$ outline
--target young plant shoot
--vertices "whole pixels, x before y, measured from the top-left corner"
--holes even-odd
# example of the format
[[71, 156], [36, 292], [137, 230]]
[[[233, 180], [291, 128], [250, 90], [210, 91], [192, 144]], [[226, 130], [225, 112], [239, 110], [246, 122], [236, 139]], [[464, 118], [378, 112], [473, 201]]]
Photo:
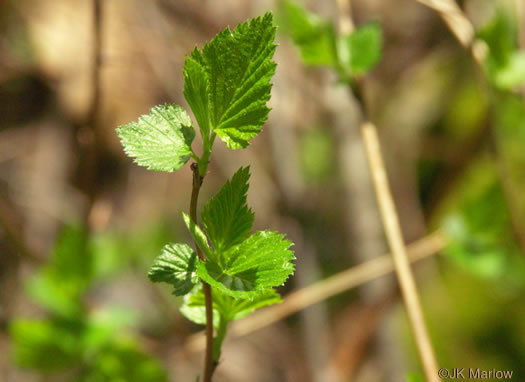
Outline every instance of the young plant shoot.
[[184, 95], [197, 122], [202, 139], [202, 153], [200, 157], [191, 147], [196, 134], [192, 121], [186, 110], [177, 105], [164, 105], [152, 107], [150, 113], [129, 124], [121, 126], [116, 130], [125, 151], [138, 164], [152, 170], [170, 172], [182, 168], [192, 157], [193, 186], [189, 215], [182, 212], [182, 218], [194, 240], [195, 250], [185, 243], [167, 244], [162, 253], [154, 262], [148, 277], [154, 282], [166, 282], [173, 286], [175, 295], [185, 297], [180, 311], [191, 321], [207, 326], [207, 345], [203, 381], [210, 381], [220, 358], [222, 344], [229, 322], [240, 318], [261, 307], [280, 302], [280, 297], [273, 288], [282, 285], [294, 271], [292, 245], [282, 234], [270, 231], [251, 232], [255, 214], [246, 205], [250, 173], [248, 167], [240, 168], [222, 188], [204, 207], [201, 213], [201, 226], [197, 219], [197, 202], [200, 188], [207, 171], [214, 143], [217, 136], [232, 150], [246, 148], [260, 132], [270, 110], [267, 106], [272, 85], [271, 80], [277, 64], [271, 60], [276, 47], [274, 43], [275, 29], [271, 12], [239, 25], [232, 31], [228, 28], [221, 31], [201, 49], [195, 48], [184, 64]]

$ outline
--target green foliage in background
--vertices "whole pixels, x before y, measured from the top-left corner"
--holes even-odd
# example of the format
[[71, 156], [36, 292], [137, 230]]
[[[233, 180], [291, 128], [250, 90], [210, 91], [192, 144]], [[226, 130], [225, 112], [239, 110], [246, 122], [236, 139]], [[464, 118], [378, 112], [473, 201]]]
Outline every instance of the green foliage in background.
[[[232, 31], [228, 28], [221, 31], [201, 49], [196, 47], [186, 58], [184, 68], [184, 95], [199, 126], [203, 151], [200, 157], [193, 151], [191, 144], [195, 136], [195, 130], [187, 113], [178, 105], [155, 106], [148, 116], [143, 116], [136, 122], [121, 126], [116, 130], [126, 153], [135, 159], [136, 163], [149, 169], [171, 172], [181, 167], [192, 157], [196, 162], [199, 174], [194, 173], [193, 191], [198, 190], [206, 173], [214, 141], [217, 136], [231, 149], [245, 148], [260, 132], [270, 110], [267, 106], [272, 85], [270, 81], [277, 65], [272, 59], [276, 47], [274, 43], [275, 29], [271, 13], [239, 25]], [[280, 298], [273, 288], [282, 285], [294, 271], [292, 245], [283, 235], [270, 231], [261, 231], [251, 234], [255, 214], [246, 205], [250, 174], [248, 166], [240, 169], [204, 207], [201, 215], [202, 227], [193, 220], [197, 217], [182, 213], [182, 217], [197, 247], [197, 252], [185, 243], [168, 244], [153, 264], [149, 273], [150, 281], [167, 283], [173, 286], [175, 296], [186, 296], [181, 311], [189, 319], [199, 324], [206, 324], [205, 308], [201, 280], [212, 287], [215, 334], [213, 354], [214, 362], [218, 362], [228, 323], [264, 306], [280, 302]]]
[[413, 374], [408, 374], [406, 377], [406, 382], [423, 382], [425, 381], [424, 377], [420, 374], [415, 374], [411, 373]]
[[291, 2], [287, 1], [282, 3], [279, 20], [279, 24], [284, 32], [292, 37], [293, 40], [298, 47], [303, 60], [307, 65], [320, 66], [334, 66], [337, 62], [337, 45], [335, 29], [332, 23], [322, 19], [316, 15]]
[[316, 127], [305, 131], [299, 138], [299, 158], [304, 179], [309, 182], [315, 184], [319, 184], [326, 180], [329, 176], [333, 174], [335, 165], [335, 143], [326, 129]]
[[335, 26], [331, 21], [323, 19], [291, 1], [286, 0], [281, 3], [279, 23], [285, 34], [290, 36], [299, 49], [303, 61], [306, 65], [331, 67], [336, 70], [343, 81], [347, 81], [367, 73], [378, 63], [381, 57], [382, 43], [382, 34], [379, 24], [371, 23], [361, 26], [351, 33], [346, 35], [338, 35]]
[[[493, 87], [490, 92], [490, 98], [484, 108], [491, 110], [487, 120], [492, 124], [490, 137], [492, 141], [491, 154], [478, 158], [470, 167], [448, 199], [445, 209], [447, 212], [441, 222], [443, 228], [452, 241], [446, 252], [452, 260], [461, 267], [481, 277], [504, 284], [506, 288], [523, 288], [525, 274], [525, 261], [515, 232], [524, 227], [515, 227], [516, 222], [512, 220], [511, 214], [515, 214], [519, 220], [523, 220], [525, 209], [525, 200], [519, 192], [516, 199], [510, 199], [509, 191], [522, 189], [525, 185], [522, 174], [525, 161], [523, 146], [525, 139], [525, 105], [521, 97], [511, 92], [525, 82], [525, 52], [518, 50], [517, 29], [513, 16], [500, 9], [495, 15], [478, 33], [478, 37], [486, 43], [489, 49], [485, 64], [486, 73]], [[450, 109], [458, 108], [468, 95], [458, 92]], [[480, 108], [481, 103], [476, 107], [458, 109], [457, 115]], [[460, 125], [456, 118], [456, 128], [463, 128], [464, 116]], [[481, 120], [473, 125], [482, 126], [483, 120]]]
[[[421, 290], [423, 307], [436, 353], [441, 367], [454, 368], [460, 362], [485, 369], [512, 370], [514, 378], [525, 374], [525, 367], [522, 356], [525, 351], [525, 329], [521, 320], [515, 318], [525, 315], [525, 296], [520, 289], [506, 287], [506, 280], [482, 278], [466, 269], [451, 263], [442, 263], [440, 283], [429, 283]], [[396, 327], [405, 333], [407, 354], [416, 354], [416, 345], [410, 335], [410, 329], [401, 305], [397, 309]], [[410, 361], [410, 369], [422, 373], [418, 358], [414, 356]]]
[[[479, 32], [478, 37], [486, 43], [488, 50], [484, 68], [491, 85], [488, 92], [479, 83], [479, 78], [472, 78], [465, 86], [455, 87], [442, 120], [438, 121], [432, 132], [439, 130], [437, 140], [430, 139], [431, 143], [451, 142], [458, 150], [458, 156], [462, 155], [463, 146], [481, 137], [480, 149], [467, 159], [473, 163], [451, 188], [452, 192], [441, 203], [435, 220], [450, 242], [444, 253], [452, 266], [444, 265], [445, 272], [453, 274], [445, 282], [450, 285], [451, 301], [441, 304], [434, 304], [447, 299], [442, 295], [425, 295], [424, 301], [429, 301], [432, 306], [425, 307], [434, 334], [433, 338], [441, 364], [457, 367], [457, 359], [483, 360], [482, 365], [490, 365], [503, 370], [523, 370], [523, 326], [514, 319], [523, 315], [523, 288], [525, 284], [525, 257], [516, 235], [516, 228], [510, 214], [515, 213], [524, 224], [525, 206], [523, 169], [525, 165], [525, 104], [516, 91], [525, 83], [525, 52], [518, 50], [516, 16], [501, 11]], [[352, 86], [355, 78], [370, 71], [381, 57], [382, 36], [378, 25], [373, 23], [362, 26], [348, 36], [338, 36], [334, 24], [307, 11], [302, 7], [287, 0], [282, 2], [280, 24], [283, 30], [295, 43], [305, 65], [329, 67], [337, 73], [341, 81]], [[420, 184], [432, 183], [444, 167], [448, 171], [458, 158], [443, 157], [432, 158], [432, 153], [426, 153], [420, 161]], [[304, 169], [316, 174], [315, 160], [309, 163], [306, 154], [303, 163]], [[517, 197], [510, 201], [503, 184], [516, 191]], [[407, 381], [419, 381], [424, 379], [418, 374], [406, 375]], [[486, 140], [483, 134], [487, 122], [493, 124]], [[307, 135], [304, 147], [315, 146], [318, 142], [309, 142]], [[433, 326], [432, 317], [439, 317]], [[414, 344], [409, 353], [416, 353]], [[509, 357], [500, 357], [508, 351]], [[471, 350], [465, 355], [464, 348]], [[493, 146], [486, 145], [490, 139]]]
[[504, 10], [500, 10], [493, 19], [482, 28], [478, 33], [478, 37], [486, 43], [489, 49], [489, 53], [485, 63], [486, 67], [486, 71], [493, 84], [498, 88], [504, 90], [511, 90], [525, 83], [525, 52], [518, 50], [517, 26], [514, 21], [514, 15], [507, 14]]
[[[97, 267], [100, 258], [105, 258], [109, 251], [104, 249], [100, 238], [88, 236], [84, 230], [74, 226], [65, 226], [56, 243], [50, 263], [37, 273], [26, 285], [28, 294], [48, 312], [46, 318], [38, 319], [13, 319], [9, 328], [14, 344], [13, 348], [15, 361], [20, 365], [43, 373], [68, 375], [75, 380], [84, 382], [113, 381], [167, 381], [165, 372], [159, 363], [144, 352], [132, 330], [136, 326], [135, 313], [125, 309], [105, 308], [90, 310], [85, 303], [85, 296], [96, 281], [107, 277], [118, 269], [122, 269], [127, 260], [122, 258], [114, 262], [112, 267]], [[107, 238], [103, 239], [106, 243], [111, 239]]]
[[509, 288], [525, 286], [524, 278], [525, 272], [525, 261], [514, 236], [509, 213], [493, 162], [488, 158], [483, 158], [474, 164], [464, 177], [451, 198], [450, 211], [443, 220], [442, 226], [444, 231], [450, 239], [450, 243], [447, 247], [446, 252], [450, 259], [463, 268], [480, 276], [505, 282]]

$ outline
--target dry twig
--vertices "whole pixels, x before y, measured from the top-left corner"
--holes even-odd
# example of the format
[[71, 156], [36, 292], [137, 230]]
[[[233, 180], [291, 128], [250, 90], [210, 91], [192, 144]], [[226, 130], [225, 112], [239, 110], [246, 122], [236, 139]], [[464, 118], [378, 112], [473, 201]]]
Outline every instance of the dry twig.
[[407, 311], [408, 316], [417, 344], [427, 381], [439, 381], [437, 363], [431, 341], [426, 328], [414, 278], [410, 266], [396, 210], [389, 186], [380, 148], [376, 127], [372, 123], [368, 122], [362, 125], [362, 135], [369, 162], [370, 168], [382, 219], [388, 243], [392, 252], [395, 268]]

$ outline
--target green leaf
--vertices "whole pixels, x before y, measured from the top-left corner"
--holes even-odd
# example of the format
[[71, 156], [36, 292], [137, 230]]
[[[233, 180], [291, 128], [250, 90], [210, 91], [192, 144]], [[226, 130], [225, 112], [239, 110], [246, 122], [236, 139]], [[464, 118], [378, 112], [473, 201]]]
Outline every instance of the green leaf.
[[337, 57], [336, 36], [334, 27], [332, 23], [323, 20], [316, 15], [308, 12], [303, 8], [290, 1], [284, 1], [280, 10], [281, 11], [280, 24], [285, 33], [290, 35], [300, 51], [303, 62], [308, 65], [317, 66], [335, 66], [337, 63]]
[[261, 18], [257, 18], [237, 26], [233, 32], [228, 27], [220, 32], [200, 50], [195, 47], [190, 58], [186, 59], [184, 70], [185, 80], [185, 96], [193, 111], [203, 133], [203, 138], [210, 129], [215, 133], [232, 149], [244, 148], [250, 145], [248, 141], [258, 135], [269, 113], [269, 108], [265, 105], [269, 99], [272, 85], [270, 81], [275, 71], [276, 64], [272, 60], [276, 45], [274, 44], [275, 30], [271, 13], [267, 13]]
[[194, 138], [195, 134], [190, 118], [184, 109], [177, 105], [160, 105], [152, 108], [149, 114], [140, 117], [138, 121], [117, 127], [117, 133], [127, 155], [133, 158], [137, 164], [152, 170], [171, 172], [182, 167], [192, 155], [191, 144]]
[[[214, 313], [214, 326], [218, 327], [220, 318], [228, 322], [239, 319], [262, 307], [282, 302], [280, 295], [272, 289], [266, 290], [252, 299], [243, 299], [235, 298], [218, 290], [212, 289]], [[184, 298], [184, 302], [180, 310], [183, 315], [195, 323], [204, 325], [206, 323], [205, 314], [205, 301], [201, 286], [197, 285], [191, 293], [187, 294]]]
[[382, 34], [381, 29], [378, 23], [370, 23], [357, 29], [349, 35], [342, 38], [341, 48], [343, 52], [346, 50], [345, 54], [341, 54], [341, 61], [348, 66], [352, 75], [361, 75], [366, 73], [372, 69], [381, 58], [382, 40]]
[[183, 219], [186, 225], [196, 244], [200, 249], [206, 256], [208, 258], [213, 258], [214, 254], [209, 246], [206, 236], [200, 228], [186, 213], [182, 212]]
[[197, 275], [212, 286], [233, 297], [252, 298], [268, 288], [283, 285], [286, 280], [293, 272], [294, 266], [291, 260], [295, 259], [293, 252], [288, 249], [293, 244], [289, 241], [283, 240], [284, 236], [278, 233], [269, 231], [259, 231], [240, 244], [225, 252], [215, 253], [214, 257], [197, 265]]
[[230, 321], [241, 319], [254, 311], [263, 307], [283, 302], [282, 301], [281, 297], [274, 289], [268, 289], [251, 299], [243, 299], [235, 298], [223, 293], [215, 293], [220, 312]]
[[[208, 139], [210, 131], [210, 114], [208, 96], [208, 77], [205, 70], [205, 67], [199, 63], [196, 59], [186, 56], [184, 67], [184, 96], [194, 114], [200, 129], [201, 135], [204, 140]], [[200, 53], [196, 48], [193, 54], [198, 57]]]
[[[197, 284], [189, 293], [184, 296], [183, 303], [180, 308], [180, 312], [188, 319], [193, 322], [200, 325], [206, 325], [205, 302], [205, 298], [202, 289], [202, 284]], [[219, 328], [220, 318], [219, 312], [217, 309], [217, 304], [216, 300], [218, 296], [215, 290], [212, 290], [212, 296], [214, 312], [213, 313], [213, 324], [215, 328]]]
[[180, 296], [189, 292], [198, 281], [195, 275], [195, 270], [197, 259], [196, 253], [186, 244], [169, 244], [164, 247], [161, 255], [156, 258], [148, 275], [153, 282], [166, 282], [174, 286], [174, 294]]
[[246, 206], [246, 194], [248, 190], [248, 181], [250, 176], [249, 167], [245, 167], [238, 170], [233, 176], [222, 188], [204, 207], [201, 216], [204, 228], [215, 251], [224, 251], [235, 245], [240, 243], [249, 237], [254, 218], [254, 213]]

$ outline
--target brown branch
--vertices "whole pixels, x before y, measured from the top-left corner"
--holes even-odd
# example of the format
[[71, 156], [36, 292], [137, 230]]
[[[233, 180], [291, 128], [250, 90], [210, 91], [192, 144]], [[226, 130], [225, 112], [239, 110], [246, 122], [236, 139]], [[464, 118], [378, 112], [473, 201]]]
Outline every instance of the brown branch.
[[351, 0], [336, 0], [339, 15], [338, 18], [338, 30], [340, 34], [344, 36], [353, 32], [355, 28], [355, 26], [353, 22]]
[[81, 122], [75, 121], [74, 145], [78, 158], [77, 166], [74, 175], [74, 183], [86, 197], [86, 204], [81, 217], [91, 231], [92, 226], [92, 212], [99, 189], [100, 184], [97, 180], [99, 169], [99, 158], [102, 151], [100, 135], [97, 128], [99, 121], [99, 116], [101, 101], [101, 73], [103, 41], [103, 18], [104, 12], [102, 0], [92, 0], [91, 7], [92, 16], [91, 33], [91, 37], [92, 41], [91, 50], [92, 55], [91, 59], [90, 74], [91, 89], [87, 111]]
[[[211, 382], [212, 376], [217, 364], [213, 359], [213, 308], [212, 293], [210, 285], [202, 280], [202, 286], [205, 299], [206, 331], [206, 348], [204, 364], [204, 371], [203, 382]], [[193, 174], [193, 183], [190, 206], [190, 216], [193, 222], [197, 225], [197, 206], [199, 193], [204, 177], [199, 174], [198, 163], [192, 163], [191, 167]], [[207, 260], [195, 241], [195, 246], [198, 257], [203, 261]]]
[[366, 122], [361, 126], [364, 144], [374, 185], [387, 240], [392, 253], [394, 264], [408, 316], [416, 342], [427, 381], [439, 381], [437, 363], [432, 344], [425, 323], [415, 281], [411, 270], [397, 213], [391, 193], [383, 160], [376, 128], [372, 123]]
[[[301, 289], [294, 291], [285, 297], [282, 304], [272, 306], [265, 308], [242, 320], [234, 322], [229, 330], [229, 337], [242, 336], [263, 328], [322, 301], [386, 275], [394, 270], [394, 264], [390, 254], [386, 254], [351, 268]], [[441, 233], [435, 232], [413, 243], [407, 248], [408, 258], [411, 263], [417, 262], [433, 255], [444, 249], [446, 245], [446, 239]], [[188, 337], [185, 348], [190, 351], [197, 351], [202, 350], [204, 344], [201, 332]]]
[[[392, 255], [394, 265], [411, 326], [415, 339], [427, 381], [433, 382], [438, 380], [438, 372], [437, 363], [431, 341], [426, 328], [415, 282], [410, 266], [395, 205], [391, 193], [382, 157], [376, 127], [368, 121], [361, 125], [361, 131], [370, 169], [383, 226]], [[361, 83], [357, 82], [351, 88], [361, 109], [362, 116], [365, 121], [369, 118], [365, 101], [362, 95]], [[339, 30], [343, 29], [345, 24], [341, 6], [346, 4], [349, 9], [350, 0], [339, 0], [338, 4], [339, 8]], [[466, 39], [467, 34], [460, 30], [458, 39]], [[429, 3], [443, 3], [446, 1], [429, 0]], [[454, 20], [459, 23], [456, 16]]]
[[102, 53], [103, 17], [102, 0], [93, 0], [93, 60], [91, 68], [91, 75], [92, 91], [90, 105], [87, 118], [87, 124], [93, 129], [96, 124], [100, 106], [101, 86], [100, 75], [101, 77]]

